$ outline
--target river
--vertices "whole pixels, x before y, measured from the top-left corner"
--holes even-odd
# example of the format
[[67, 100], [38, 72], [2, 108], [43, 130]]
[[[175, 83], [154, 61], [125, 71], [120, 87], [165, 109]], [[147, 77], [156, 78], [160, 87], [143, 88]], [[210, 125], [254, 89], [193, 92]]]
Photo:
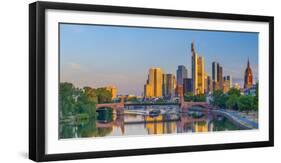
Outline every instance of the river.
[[[225, 117], [216, 115], [209, 112], [198, 111], [198, 107], [190, 110], [186, 113], [181, 113], [179, 110], [179, 106], [175, 105], [153, 105], [151, 106], [134, 106], [126, 107], [123, 115], [118, 115], [110, 109], [106, 109], [98, 111], [98, 116], [90, 119], [82, 123], [61, 123], [59, 126], [59, 138], [63, 139], [66, 138], [99, 137], [141, 135], [166, 134], [185, 133], [202, 132], [225, 131], [236, 130], [240, 130], [240, 128], [234, 124]], [[158, 110], [160, 111], [159, 115], [146, 115], [153, 110]]]

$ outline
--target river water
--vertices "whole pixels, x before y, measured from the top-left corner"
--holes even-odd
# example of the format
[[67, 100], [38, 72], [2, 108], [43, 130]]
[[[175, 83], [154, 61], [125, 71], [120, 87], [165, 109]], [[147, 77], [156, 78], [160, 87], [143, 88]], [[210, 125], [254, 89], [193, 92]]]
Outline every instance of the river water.
[[[98, 111], [98, 116], [90, 119], [86, 121], [78, 123], [61, 123], [59, 126], [59, 138], [63, 139], [68, 138], [101, 137], [118, 136], [143, 135], [164, 134], [168, 134], [202, 132], [224, 131], [235, 130], [241, 130], [226, 118], [222, 116], [215, 115], [210, 112], [202, 112], [198, 111], [198, 108], [191, 109], [186, 113], [180, 113], [178, 105], [163, 106], [159, 105], [154, 105], [152, 106], [132, 106], [125, 108], [125, 115], [118, 115], [113, 112], [109, 109], [102, 110]], [[161, 113], [158, 115], [143, 115], [141, 114], [148, 113], [153, 110], [160, 110]]]

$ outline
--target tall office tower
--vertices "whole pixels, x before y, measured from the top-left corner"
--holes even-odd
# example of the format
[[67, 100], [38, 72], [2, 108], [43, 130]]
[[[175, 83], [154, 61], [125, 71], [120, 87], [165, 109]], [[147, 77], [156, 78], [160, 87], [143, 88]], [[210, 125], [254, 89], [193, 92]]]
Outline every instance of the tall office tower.
[[192, 79], [190, 78], [184, 78], [183, 83], [183, 94], [192, 93], [193, 92], [192, 85]]
[[213, 91], [218, 89], [218, 83], [217, 85], [218, 81], [218, 67], [219, 67], [217, 62], [212, 62], [212, 76], [213, 84], [212, 82], [213, 87], [212, 85], [213, 89]]
[[163, 83], [162, 87], [163, 85], [162, 91], [163, 89], [162, 93], [163, 91], [163, 96], [169, 98], [173, 97], [175, 94], [175, 83], [173, 82], [176, 82], [175, 77], [173, 74], [163, 74]]
[[204, 89], [204, 93], [208, 93], [208, 76], [207, 72], [205, 72], [204, 77], [204, 82], [205, 88]]
[[226, 80], [230, 81], [229, 82], [229, 87], [232, 88], [232, 76], [231, 75], [227, 75], [226, 78]]
[[162, 70], [159, 68], [150, 68], [147, 82], [144, 87], [145, 96], [148, 97], [161, 97], [162, 95], [163, 75]]
[[150, 85], [148, 81], [150, 80], [147, 80], [146, 84], [144, 86], [144, 96], [147, 98], [152, 98], [153, 96], [152, 85]]
[[217, 81], [217, 75], [218, 77], [217, 72], [218, 72], [217, 69], [217, 64], [219, 63], [215, 62], [212, 62], [212, 79], [213, 81]]
[[248, 58], [247, 67], [245, 71], [244, 84], [244, 88], [251, 88], [253, 85], [253, 78], [252, 69], [251, 69], [249, 60]]
[[177, 71], [177, 85], [183, 85], [183, 79], [186, 78], [187, 78], [188, 74], [186, 67], [183, 65], [179, 65]]
[[187, 70], [185, 66], [181, 65], [179, 65], [177, 71], [177, 76], [176, 91], [176, 96], [182, 96], [183, 94], [183, 79], [186, 78], [187, 78]]
[[218, 71], [219, 78], [218, 76], [219, 82], [219, 89], [223, 89], [223, 70], [222, 66], [219, 66], [219, 73]]
[[213, 86], [213, 90], [216, 90], [223, 89], [223, 69], [218, 62], [212, 62], [212, 76], [213, 84], [212, 84]]
[[207, 92], [210, 93], [208, 92], [213, 92], [213, 82], [211, 77], [209, 76], [207, 76]]
[[198, 94], [203, 94], [205, 89], [205, 79], [204, 74], [205, 76], [204, 61], [204, 57], [200, 56], [195, 52], [194, 43], [193, 41], [191, 45], [192, 61], [192, 72], [193, 88], [193, 92], [195, 95]]
[[224, 79], [223, 86], [223, 92], [226, 93], [229, 91], [232, 86], [232, 79], [230, 75], [226, 76], [224, 76], [223, 81]]

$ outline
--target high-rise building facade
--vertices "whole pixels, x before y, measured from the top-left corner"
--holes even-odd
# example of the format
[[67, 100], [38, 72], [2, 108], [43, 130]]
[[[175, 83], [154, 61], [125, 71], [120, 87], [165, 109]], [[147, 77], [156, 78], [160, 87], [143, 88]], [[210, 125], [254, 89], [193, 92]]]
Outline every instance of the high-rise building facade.
[[213, 82], [211, 77], [209, 76], [207, 76], [207, 93], [212, 92], [213, 92]]
[[223, 86], [223, 92], [226, 93], [230, 90], [231, 87], [232, 89], [232, 78], [229, 74], [228, 76], [224, 76], [223, 81], [224, 79]]
[[153, 96], [152, 87], [153, 86], [149, 84], [148, 79], [147, 82], [144, 86], [144, 96], [148, 98], [152, 98]]
[[163, 96], [166, 97], [170, 98], [174, 96], [175, 96], [175, 85], [176, 87], [175, 81], [176, 83], [175, 76], [172, 74], [163, 74], [163, 86], [162, 84], [163, 88], [162, 87]]
[[212, 80], [213, 80], [212, 84], [213, 90], [222, 90], [223, 88], [223, 69], [218, 62], [212, 62]]
[[223, 70], [222, 66], [219, 66], [219, 67], [218, 71], [219, 70], [218, 74], [218, 78], [219, 82], [218, 80], [219, 85], [219, 89], [223, 89]]
[[218, 72], [217, 67], [218, 67], [217, 64], [219, 63], [215, 62], [212, 62], [212, 80], [214, 81], [218, 81], [217, 78], [218, 77], [217, 72]]
[[183, 65], [179, 65], [177, 71], [177, 76], [176, 91], [176, 96], [183, 96], [183, 79], [186, 78], [187, 78], [187, 70], [185, 66]]
[[212, 62], [212, 76], [213, 84], [212, 82], [213, 87], [213, 91], [216, 90], [218, 90], [218, 67], [219, 67], [217, 62]]
[[195, 95], [198, 94], [204, 94], [205, 86], [205, 74], [204, 61], [204, 57], [198, 55], [195, 51], [194, 43], [193, 41], [191, 45], [192, 61], [192, 72], [193, 88], [193, 92]]
[[150, 68], [147, 82], [144, 87], [144, 91], [145, 97], [161, 97], [163, 93], [162, 92], [163, 78], [163, 74], [161, 69], [159, 68]]
[[251, 69], [249, 60], [248, 58], [247, 67], [245, 71], [244, 84], [244, 88], [252, 88], [253, 84], [253, 78], [252, 69]]
[[184, 78], [183, 83], [183, 94], [192, 93], [193, 92], [192, 85], [192, 79], [190, 78]]
[[204, 77], [204, 85], [205, 85], [204, 89], [204, 93], [208, 93], [208, 76], [207, 72], [205, 72]]
[[187, 78], [188, 74], [186, 67], [183, 65], [179, 65], [177, 71], [177, 85], [183, 85], [183, 79], [186, 78]]

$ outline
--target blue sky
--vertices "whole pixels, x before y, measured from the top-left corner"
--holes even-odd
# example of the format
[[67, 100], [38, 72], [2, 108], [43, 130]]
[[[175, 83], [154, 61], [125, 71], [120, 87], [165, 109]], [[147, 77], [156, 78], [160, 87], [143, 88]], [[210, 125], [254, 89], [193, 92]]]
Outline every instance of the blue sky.
[[223, 68], [223, 75], [232, 75], [234, 83], [243, 84], [244, 73], [248, 57], [253, 71], [254, 81], [258, 80], [258, 33], [228, 32], [190, 30], [150, 28], [146, 28], [87, 25], [65, 24], [60, 24], [60, 78], [61, 82], [70, 82], [79, 87], [89, 86], [94, 87], [101, 87], [109, 85], [113, 85], [117, 87], [120, 94], [130, 94], [141, 95], [143, 91], [143, 87], [147, 78], [149, 67], [160, 67], [166, 73], [171, 73], [176, 74], [177, 65], [185, 65], [188, 70], [188, 76], [191, 77], [191, 42], [195, 41], [195, 48], [197, 53], [205, 57], [205, 69], [210, 76], [211, 74], [211, 65], [213, 61], [219, 62]]

